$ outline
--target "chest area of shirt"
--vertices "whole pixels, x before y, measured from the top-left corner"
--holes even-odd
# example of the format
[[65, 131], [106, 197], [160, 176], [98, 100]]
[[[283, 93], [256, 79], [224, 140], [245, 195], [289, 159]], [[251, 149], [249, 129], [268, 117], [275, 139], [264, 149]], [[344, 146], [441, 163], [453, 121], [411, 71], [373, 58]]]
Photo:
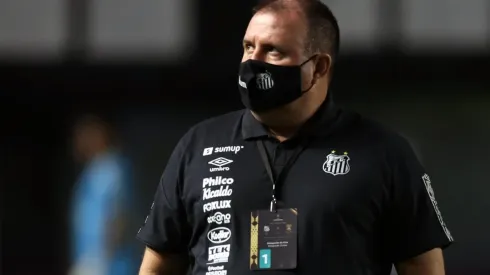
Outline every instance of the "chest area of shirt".
[[[367, 148], [357, 148], [343, 145], [333, 146], [312, 145], [304, 150], [293, 163], [290, 167], [285, 166], [290, 155], [294, 155], [292, 151], [274, 152], [278, 156], [275, 160], [271, 157], [271, 166], [278, 168], [282, 174], [276, 185], [276, 195], [280, 202], [289, 207], [300, 208], [302, 212], [309, 212], [313, 211], [323, 213], [335, 212], [350, 213], [374, 204], [381, 203], [385, 185], [386, 176], [383, 170], [382, 160]], [[265, 209], [269, 207], [272, 195], [272, 184], [255, 142], [227, 146], [202, 148], [203, 153], [193, 159], [186, 172], [184, 183], [184, 198], [188, 204], [197, 215], [210, 216], [217, 212], [227, 212], [245, 214], [258, 209]]]

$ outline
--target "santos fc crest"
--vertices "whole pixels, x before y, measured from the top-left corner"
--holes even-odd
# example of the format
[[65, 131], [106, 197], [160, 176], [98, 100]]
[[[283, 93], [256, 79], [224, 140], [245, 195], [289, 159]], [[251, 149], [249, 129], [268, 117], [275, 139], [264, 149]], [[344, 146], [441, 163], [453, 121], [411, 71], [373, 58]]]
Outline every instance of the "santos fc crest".
[[323, 169], [326, 173], [334, 175], [334, 176], [339, 175], [343, 175], [347, 174], [350, 170], [349, 159], [350, 161], [350, 159], [347, 152], [346, 153], [345, 151], [343, 155], [337, 155], [335, 151], [332, 151], [332, 153], [328, 155], [327, 154], [326, 160], [323, 165]]

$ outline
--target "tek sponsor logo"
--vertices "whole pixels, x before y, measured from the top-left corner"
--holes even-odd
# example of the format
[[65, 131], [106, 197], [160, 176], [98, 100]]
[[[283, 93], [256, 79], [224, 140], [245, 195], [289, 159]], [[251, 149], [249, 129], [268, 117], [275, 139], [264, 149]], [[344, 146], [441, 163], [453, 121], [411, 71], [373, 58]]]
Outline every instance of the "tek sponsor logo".
[[231, 200], [222, 200], [218, 201], [215, 201], [203, 204], [203, 211], [204, 213], [216, 210], [227, 209], [231, 208]]
[[223, 147], [209, 147], [204, 149], [203, 152], [203, 156], [206, 156], [211, 155], [214, 153], [222, 153], [231, 152], [235, 154], [237, 154], [240, 150], [244, 148], [244, 146], [225, 146]]
[[223, 227], [217, 227], [219, 228], [215, 228], [209, 231], [207, 235], [209, 241], [215, 244], [219, 244], [223, 243], [227, 241], [231, 238], [231, 231], [229, 228]]
[[232, 163], [234, 161], [221, 157], [218, 158], [213, 160], [207, 163], [217, 167], [210, 168], [210, 172], [227, 171], [231, 170], [230, 169], [229, 167], [226, 167], [227, 165]]
[[231, 219], [231, 214], [227, 213], [228, 214], [224, 214], [220, 212], [216, 212], [213, 216], [210, 216], [207, 218], [208, 224], [215, 223], [219, 225], [223, 224], [229, 224]]
[[224, 270], [224, 266], [222, 265], [220, 266], [208, 266], [208, 272], [206, 272], [206, 275], [227, 275], [227, 270]]
[[230, 245], [228, 244], [226, 245], [221, 245], [210, 247], [208, 249], [208, 264], [212, 264], [227, 263], [230, 255]]

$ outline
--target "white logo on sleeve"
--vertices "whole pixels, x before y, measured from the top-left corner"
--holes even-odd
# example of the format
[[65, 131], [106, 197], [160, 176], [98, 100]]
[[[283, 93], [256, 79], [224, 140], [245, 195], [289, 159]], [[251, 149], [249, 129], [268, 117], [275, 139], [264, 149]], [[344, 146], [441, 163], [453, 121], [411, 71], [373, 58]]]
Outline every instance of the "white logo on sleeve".
[[339, 175], [343, 175], [347, 174], [350, 170], [349, 159], [350, 161], [350, 159], [347, 152], [346, 153], [345, 151], [343, 155], [335, 155], [336, 151], [332, 151], [331, 154], [327, 155], [326, 160], [323, 165], [323, 171], [334, 176]]
[[231, 238], [231, 231], [229, 228], [223, 227], [217, 227], [219, 228], [215, 228], [209, 231], [207, 235], [209, 241], [215, 244], [219, 244], [223, 243], [227, 241]]
[[226, 245], [221, 245], [210, 247], [208, 249], [208, 264], [215, 264], [224, 263], [228, 262], [228, 259], [230, 255], [230, 245], [228, 244]]
[[230, 164], [234, 161], [221, 157], [218, 158], [213, 160], [207, 163], [217, 167], [211, 168], [210, 167], [210, 172], [224, 171], [228, 171], [231, 169], [228, 167], [225, 166], [229, 164]]
[[428, 193], [430, 199], [432, 203], [438, 219], [445, 234], [449, 241], [453, 241], [453, 238], [444, 221], [442, 217], [442, 215], [438, 207], [437, 200], [436, 202], [434, 191], [431, 185], [431, 181], [429, 176], [425, 173], [422, 177], [422, 179]]
[[227, 275], [227, 270], [225, 270], [223, 265], [219, 266], [208, 266], [208, 272], [206, 272], [206, 275]]
[[207, 219], [207, 220], [209, 224], [214, 223], [221, 225], [222, 223], [229, 224], [231, 219], [231, 214], [227, 213], [228, 214], [224, 214], [220, 212], [216, 212], [213, 216], [209, 216]]

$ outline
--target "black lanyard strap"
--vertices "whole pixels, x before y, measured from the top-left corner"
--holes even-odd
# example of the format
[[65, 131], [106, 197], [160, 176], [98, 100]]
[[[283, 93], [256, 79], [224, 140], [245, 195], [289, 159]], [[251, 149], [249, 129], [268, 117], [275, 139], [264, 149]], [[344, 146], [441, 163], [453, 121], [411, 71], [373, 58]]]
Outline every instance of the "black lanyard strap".
[[256, 142], [261, 158], [266, 170], [270, 180], [272, 184], [272, 197], [270, 207], [270, 212], [276, 212], [277, 210], [276, 185], [280, 184], [280, 180], [284, 177], [284, 175], [288, 170], [294, 163], [307, 146], [310, 141], [301, 142], [297, 149], [293, 153], [288, 159], [287, 162], [281, 171], [275, 179], [273, 174], [272, 167], [268, 158], [265, 146], [263, 140], [257, 140]]

